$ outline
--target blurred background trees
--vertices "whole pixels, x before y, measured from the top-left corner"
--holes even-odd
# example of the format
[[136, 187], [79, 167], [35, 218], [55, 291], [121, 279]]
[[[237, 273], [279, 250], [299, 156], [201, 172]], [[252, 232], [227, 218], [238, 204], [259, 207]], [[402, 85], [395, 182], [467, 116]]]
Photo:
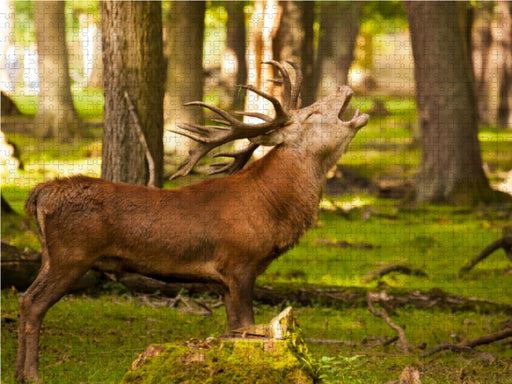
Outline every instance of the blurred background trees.
[[[375, 102], [371, 109], [375, 116], [386, 111], [381, 99], [388, 96], [413, 97], [417, 94], [418, 122], [411, 122], [410, 127], [423, 150], [416, 186], [417, 201], [454, 201], [447, 192], [439, 193], [439, 181], [427, 170], [430, 164], [460, 164], [458, 173], [470, 174], [462, 184], [471, 196], [460, 198], [465, 202], [483, 199], [487, 185], [480, 157], [476, 129], [478, 123], [512, 129], [512, 112], [511, 3], [504, 1], [461, 3], [457, 5], [430, 5], [451, 21], [458, 20], [457, 25], [446, 31], [446, 40], [452, 39], [458, 50], [461, 44], [460, 60], [448, 59], [439, 42], [411, 50], [425, 36], [435, 34], [439, 27], [422, 18], [410, 18], [418, 12], [404, 12], [404, 2], [312, 2], [256, 0], [243, 2], [162, 2], [160, 14], [166, 67], [160, 66], [158, 57], [134, 56], [128, 45], [120, 47], [123, 64], [154, 75], [154, 80], [166, 89], [163, 112], [153, 112], [152, 119], [170, 127], [178, 121], [202, 122], [203, 111], [182, 107], [183, 102], [202, 99], [228, 109], [266, 110], [255, 97], [245, 100], [245, 93], [235, 89], [234, 85], [248, 82], [278, 95], [279, 89], [269, 80], [275, 76], [270, 67], [261, 64], [265, 59], [293, 60], [302, 67], [304, 74], [302, 102], [308, 104], [346, 83], [359, 93], [373, 97]], [[46, 120], [67, 122], [37, 125], [39, 134], [64, 138], [81, 133], [69, 90], [84, 90], [102, 86], [97, 79], [111, 83], [114, 73], [103, 67], [107, 45], [103, 46], [103, 61], [99, 47], [102, 18], [99, 3], [94, 1], [53, 4], [1, 1], [7, 20], [15, 20], [15, 27], [8, 33], [12, 22], [3, 23], [8, 38], [3, 41], [1, 71], [2, 88], [12, 95], [38, 93], [37, 122]], [[433, 108], [441, 114], [441, 106], [446, 106], [453, 125], [440, 127], [434, 136], [425, 127], [432, 123], [424, 114]], [[188, 144], [162, 131], [158, 133], [166, 144], [166, 159], [174, 159], [175, 153], [187, 154]], [[429, 59], [427, 52], [434, 52], [446, 65], [447, 71], [423, 72]], [[135, 93], [134, 100], [143, 116], [145, 99], [159, 100], [160, 90]], [[433, 93], [436, 86], [443, 96], [437, 106], [427, 106], [426, 90]], [[143, 75], [134, 77], [121, 88], [139, 89], [138, 81], [148, 81]], [[118, 26], [131, 35], [140, 26], [120, 21]], [[445, 158], [436, 157], [436, 150], [449, 144], [458, 151], [447, 150]], [[58, 72], [58, 86], [48, 87], [51, 75]], [[46, 101], [48, 92], [53, 92], [61, 106]], [[444, 172], [449, 184], [458, 184], [452, 172]], [[105, 130], [109, 129], [109, 114], [114, 110], [109, 107], [104, 116]], [[131, 155], [146, 160], [140, 148], [131, 150]], [[105, 134], [103, 145], [108, 148], [115, 137]], [[43, 58], [56, 52], [61, 63]], [[455, 111], [467, 119], [455, 124]], [[126, 141], [123, 145], [138, 148], [134, 141]], [[56, 70], [42, 70], [43, 66], [52, 64]], [[438, 192], [426, 193], [425, 185]], [[409, 39], [409, 21], [414, 44]], [[119, 120], [130, 130], [128, 120]], [[452, 78], [446, 74], [456, 66]], [[144, 128], [148, 133], [160, 128]], [[407, 9], [423, 6], [408, 4]], [[51, 10], [53, 16], [41, 17]], [[455, 92], [452, 82], [461, 88]], [[50, 41], [56, 48], [46, 48]], [[144, 10], [141, 19], [147, 21]], [[103, 36], [104, 42], [113, 36]], [[155, 83], [147, 89], [157, 89]], [[156, 158], [164, 156], [155, 151]]]

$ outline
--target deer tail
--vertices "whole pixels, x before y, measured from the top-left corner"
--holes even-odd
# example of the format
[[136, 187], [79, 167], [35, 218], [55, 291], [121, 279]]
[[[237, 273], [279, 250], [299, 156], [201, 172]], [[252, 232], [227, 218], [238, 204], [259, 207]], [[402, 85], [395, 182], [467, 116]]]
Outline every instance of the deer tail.
[[41, 192], [47, 184], [46, 183], [42, 183], [40, 184], [39, 184], [31, 190], [25, 202], [24, 208], [26, 213], [30, 216], [36, 216], [37, 210], [37, 203]]

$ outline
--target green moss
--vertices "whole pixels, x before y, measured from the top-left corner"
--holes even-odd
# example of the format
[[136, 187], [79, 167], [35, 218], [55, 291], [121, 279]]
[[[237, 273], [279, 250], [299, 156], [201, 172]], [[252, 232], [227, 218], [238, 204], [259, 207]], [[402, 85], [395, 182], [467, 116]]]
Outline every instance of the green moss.
[[123, 379], [122, 383], [141, 383], [146, 384], [169, 383], [279, 383], [313, 383], [313, 377], [304, 367], [303, 363], [297, 356], [297, 351], [291, 349], [289, 343], [285, 341], [265, 340], [225, 340], [213, 339], [206, 342], [187, 343], [187, 345], [171, 344], [166, 344], [158, 356], [146, 358], [136, 369], [127, 373]]

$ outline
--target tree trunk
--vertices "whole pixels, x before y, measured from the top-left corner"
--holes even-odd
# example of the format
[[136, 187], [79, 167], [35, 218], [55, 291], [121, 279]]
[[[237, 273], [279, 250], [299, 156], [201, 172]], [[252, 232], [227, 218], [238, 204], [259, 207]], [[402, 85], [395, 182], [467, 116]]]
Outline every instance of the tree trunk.
[[472, 52], [473, 66], [475, 77], [475, 89], [477, 106], [478, 110], [479, 122], [483, 124], [490, 124], [489, 113], [489, 76], [492, 40], [493, 42], [491, 27], [492, 17], [494, 2], [482, 2], [482, 7], [476, 7], [472, 35]]
[[[246, 34], [244, 10], [245, 2], [239, 1], [227, 1], [225, 5], [228, 16], [226, 27], [226, 54], [233, 58], [236, 63], [236, 85], [246, 84], [247, 78], [247, 64], [245, 56], [246, 44]], [[244, 106], [244, 93], [239, 91], [239, 89], [235, 89], [233, 96], [233, 109], [238, 110], [242, 110]]]
[[[274, 83], [270, 80], [274, 78], [274, 74], [272, 66], [261, 63], [273, 59], [278, 60], [274, 53], [274, 44], [280, 21], [282, 10], [277, 0], [258, 0], [254, 2], [254, 9], [251, 17], [248, 46], [247, 51], [248, 83], [265, 92], [272, 95], [277, 91]], [[246, 97], [244, 110], [248, 112], [258, 112], [267, 115], [273, 115], [273, 107], [269, 101], [253, 92], [247, 92]], [[244, 116], [244, 123], [255, 124], [261, 123], [261, 120], [253, 117]], [[254, 154], [257, 157], [262, 157], [268, 152], [268, 148], [264, 147], [259, 147]], [[248, 140], [239, 140], [234, 146], [240, 148], [247, 145]]]
[[348, 77], [350, 68], [354, 59], [354, 51], [359, 30], [363, 6], [363, 2], [330, 2], [321, 2], [321, 8], [320, 33], [318, 55], [318, 72], [322, 73], [321, 88], [321, 93], [325, 89], [326, 94], [332, 93], [336, 86], [345, 85], [349, 84]]
[[314, 30], [315, 8], [315, 1], [302, 1], [298, 3], [301, 14], [302, 27], [304, 35], [301, 44], [301, 66], [303, 74], [302, 95], [302, 107], [310, 105], [317, 100], [316, 96], [318, 87], [319, 77], [319, 72], [322, 68], [317, 65], [318, 61], [316, 52], [314, 46]]
[[416, 198], [418, 202], [446, 202], [457, 205], [475, 204], [481, 201], [487, 202], [496, 197], [491, 188], [483, 171], [478, 136], [477, 114], [474, 95], [473, 75], [469, 56], [466, 52], [461, 29], [458, 23], [458, 10], [455, 2], [406, 2], [406, 10], [409, 20], [415, 67], [415, 73], [418, 111], [422, 140], [421, 163], [416, 188]]
[[65, 38], [65, 28], [64, 1], [36, 1], [34, 5], [34, 14], [35, 32], [38, 50], [38, 61], [40, 82], [37, 113], [35, 123], [36, 134], [41, 137], [53, 137], [61, 139], [65, 139], [79, 134], [80, 121], [74, 107], [70, 87], [70, 80], [68, 62], [68, 55]]
[[[203, 114], [201, 108], [192, 108], [183, 106], [184, 103], [192, 101], [201, 101], [203, 97], [203, 84], [204, 80], [203, 65], [203, 49], [205, 5], [204, 1], [177, 1], [171, 3], [168, 17], [167, 56], [168, 60], [165, 105], [165, 121], [166, 127], [174, 128], [177, 123], [184, 122], [195, 124], [203, 124]], [[192, 144], [191, 140], [181, 135], [166, 131], [164, 133], [164, 143], [166, 153], [175, 153], [180, 157], [186, 157]]]
[[512, 4], [508, 1], [498, 1], [496, 8], [497, 13], [496, 17], [497, 27], [496, 40], [498, 51], [497, 67], [498, 73], [498, 82], [499, 86], [498, 91], [497, 123], [500, 127], [512, 129]]
[[309, 1], [305, 2], [299, 1], [279, 1], [280, 16], [278, 21], [276, 34], [272, 42], [272, 55], [274, 60], [281, 61], [291, 60], [300, 66], [303, 74], [303, 79], [301, 91], [301, 96], [302, 106], [306, 106], [312, 104], [316, 99], [317, 80], [316, 71], [316, 56], [314, 46], [314, 35], [313, 24], [315, 16], [315, 1]]
[[162, 45], [161, 4], [157, 2], [132, 2], [106, 1], [100, 3], [102, 16], [102, 32], [105, 100], [104, 113], [104, 128], [102, 158], [102, 178], [113, 181], [146, 184], [149, 178], [148, 167], [144, 149], [136, 129], [135, 123], [131, 117], [125, 96], [125, 91], [135, 105], [148, 147], [155, 163], [155, 185], [162, 186], [163, 168], [163, 148], [162, 141], [163, 119], [163, 87], [164, 67]]

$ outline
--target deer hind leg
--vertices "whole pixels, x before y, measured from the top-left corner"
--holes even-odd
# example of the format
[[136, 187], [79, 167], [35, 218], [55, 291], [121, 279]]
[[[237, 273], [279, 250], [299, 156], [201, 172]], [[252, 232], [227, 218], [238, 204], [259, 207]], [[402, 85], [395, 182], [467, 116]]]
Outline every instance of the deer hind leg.
[[[50, 263], [48, 257], [45, 256], [43, 251], [43, 263], [40, 272], [34, 281], [24, 294], [19, 299], [19, 308], [20, 316], [18, 332], [18, 350], [16, 364], [16, 375], [17, 379], [22, 381], [27, 380], [33, 382], [39, 382], [38, 373], [38, 351], [39, 337], [42, 321], [48, 309], [59, 300], [82, 275], [89, 269], [91, 265], [83, 263], [79, 263], [73, 264], [72, 269], [68, 264], [66, 269], [58, 261], [55, 263]], [[77, 260], [75, 251], [73, 260]]]

